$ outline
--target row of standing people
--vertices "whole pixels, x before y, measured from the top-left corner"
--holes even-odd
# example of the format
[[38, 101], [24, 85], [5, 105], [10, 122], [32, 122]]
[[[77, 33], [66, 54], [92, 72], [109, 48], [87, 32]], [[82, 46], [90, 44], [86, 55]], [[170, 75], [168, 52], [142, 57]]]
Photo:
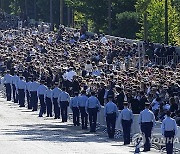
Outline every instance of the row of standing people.
[[40, 106], [39, 117], [42, 117], [47, 111], [47, 117], [52, 117], [53, 115], [52, 111], [52, 107], [54, 107], [54, 118], [56, 119], [60, 119], [60, 114], [61, 112], [62, 122], [67, 122], [67, 113], [68, 107], [69, 105], [73, 112], [73, 120], [74, 126], [79, 126], [80, 124], [79, 118], [81, 113], [81, 117], [82, 129], [87, 129], [88, 121], [88, 114], [89, 116], [90, 130], [91, 132], [95, 132], [96, 130], [97, 114], [101, 107], [99, 100], [95, 97], [95, 93], [92, 92], [90, 97], [88, 98], [86, 95], [86, 91], [82, 91], [82, 93], [79, 97], [79, 93], [75, 91], [75, 93], [74, 91], [75, 97], [71, 98], [69, 94], [64, 90], [67, 89], [63, 87], [61, 90], [59, 87], [59, 83], [55, 81], [55, 85], [54, 89], [51, 89], [51, 87], [45, 85], [44, 81], [43, 79], [40, 83], [35, 80], [37, 79], [29, 77], [28, 82], [24, 80], [23, 76], [17, 76], [16, 71], [14, 76], [10, 75], [8, 71], [7, 72], [7, 73], [2, 80], [2, 83], [5, 85], [6, 89], [6, 93], [7, 101], [11, 101], [12, 96], [13, 94], [13, 102], [15, 103], [19, 103], [20, 108], [21, 107], [25, 107], [25, 98], [27, 101], [27, 107], [28, 109], [32, 109], [32, 111], [37, 111], [38, 107], [38, 99], [40, 103]]
[[[55, 83], [55, 88], [52, 90], [44, 85], [44, 81], [41, 81], [41, 84], [34, 79], [30, 78], [31, 81], [27, 82], [24, 81], [22, 76], [18, 77], [16, 74], [12, 77], [8, 72], [1, 81], [5, 84], [6, 90], [7, 101], [11, 101], [11, 92], [13, 95], [13, 99], [14, 103], [19, 103], [20, 107], [25, 107], [25, 97], [26, 95], [28, 105], [28, 109], [32, 109], [33, 111], [37, 111], [38, 105], [38, 97], [40, 102], [40, 109], [39, 116], [41, 117], [45, 114], [47, 108], [47, 116], [52, 117], [52, 103], [54, 107], [54, 111], [55, 119], [60, 119], [60, 112], [61, 110], [62, 122], [67, 122], [67, 109], [69, 105], [73, 112], [73, 120], [74, 126], [80, 126], [79, 118], [81, 113], [81, 121], [82, 129], [87, 129], [88, 121], [89, 116], [90, 132], [96, 132], [97, 113], [100, 111], [101, 107], [100, 103], [97, 97], [95, 97], [95, 92], [91, 92], [91, 96], [88, 98], [86, 95], [86, 91], [82, 91], [80, 97], [78, 92], [74, 92], [75, 97], [71, 98], [64, 88], [58, 88], [58, 83]], [[150, 142], [151, 134], [152, 130], [155, 125], [155, 117], [152, 111], [149, 110], [150, 104], [146, 103], [145, 109], [140, 113], [139, 118], [139, 122], [141, 130], [145, 137], [144, 151], [150, 151]], [[113, 103], [113, 96], [109, 95], [108, 98], [108, 102], [105, 106], [104, 111], [104, 115], [106, 119], [107, 126], [107, 130], [109, 138], [114, 138], [116, 120], [119, 115], [118, 109], [115, 103]], [[124, 108], [120, 114], [120, 119], [123, 129], [124, 145], [130, 144], [130, 134], [131, 126], [133, 119], [133, 115], [132, 111], [128, 107], [128, 103], [124, 103]], [[171, 118], [169, 113], [167, 113], [167, 118], [165, 118], [162, 124], [162, 134], [167, 138], [173, 138], [177, 133], [177, 126], [175, 120]], [[171, 154], [173, 149], [173, 143], [166, 143], [167, 154]]]
[[[150, 110], [150, 103], [146, 102], [144, 110], [140, 112], [139, 116], [138, 121], [140, 128], [140, 130], [144, 137], [143, 139], [144, 145], [144, 150], [142, 151], [146, 152], [150, 151], [152, 142], [151, 140], [153, 128], [155, 127], [155, 117], [154, 113]], [[171, 117], [171, 112], [167, 110], [166, 116], [161, 125], [161, 132], [164, 137], [165, 137], [165, 141], [167, 154], [173, 154], [173, 146], [174, 138], [177, 134], [177, 130], [178, 132], [176, 121], [172, 118]], [[114, 138], [116, 121], [119, 113], [116, 104], [111, 101], [113, 101], [113, 97], [109, 96], [108, 98], [108, 102], [105, 106], [104, 112], [106, 119], [107, 126], [107, 130], [109, 137], [110, 138]], [[120, 116], [120, 122], [122, 126], [123, 130], [124, 145], [126, 145], [130, 144], [130, 139], [131, 127], [133, 120], [133, 115], [132, 111], [128, 108], [128, 103], [124, 101], [124, 109], [121, 111]], [[134, 153], [139, 153], [140, 151], [138, 145]]]

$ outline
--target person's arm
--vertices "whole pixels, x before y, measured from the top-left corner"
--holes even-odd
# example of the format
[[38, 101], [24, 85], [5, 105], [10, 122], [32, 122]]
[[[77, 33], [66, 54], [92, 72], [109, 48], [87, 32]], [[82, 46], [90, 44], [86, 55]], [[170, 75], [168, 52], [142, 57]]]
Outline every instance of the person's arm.
[[131, 114], [130, 112], [131, 116], [131, 119], [133, 123], [134, 115], [133, 117], [133, 112], [131, 110]]
[[105, 105], [104, 110], [104, 116], [106, 119], [107, 113], [107, 105]]
[[98, 109], [99, 112], [101, 109], [100, 101], [97, 99]]
[[89, 99], [87, 99], [85, 108], [87, 113], [88, 110], [89, 102]]
[[142, 120], [142, 113], [140, 113], [138, 119], [139, 124], [141, 124]]
[[67, 99], [69, 103], [70, 101], [70, 96], [67, 92], [67, 96], [68, 98]]
[[60, 93], [57, 100], [57, 102], [60, 106], [61, 94], [62, 93]]
[[115, 108], [116, 112], [116, 118], [118, 118], [119, 114], [119, 112], [117, 106], [118, 105], [115, 106], [116, 110]]
[[153, 128], [155, 125], [155, 120], [156, 122], [154, 113], [152, 113], [153, 122], [152, 120], [153, 124]]
[[177, 135], [178, 130], [177, 125], [175, 120], [174, 119], [174, 124], [175, 136]]
[[73, 98], [72, 100], [71, 98], [70, 103], [70, 108], [72, 109]]
[[164, 122], [164, 120], [161, 125], [161, 132], [164, 137], [165, 126]]
[[51, 93], [51, 102], [53, 102], [53, 90]]

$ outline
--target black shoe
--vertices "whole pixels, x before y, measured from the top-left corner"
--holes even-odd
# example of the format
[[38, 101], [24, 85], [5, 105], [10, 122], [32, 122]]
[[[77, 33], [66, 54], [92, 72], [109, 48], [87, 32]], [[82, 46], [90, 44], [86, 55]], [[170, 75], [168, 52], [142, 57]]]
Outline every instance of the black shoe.
[[151, 150], [150, 149], [144, 149], [143, 152], [147, 152]]
[[18, 107], [25, 107], [25, 105], [21, 105]]

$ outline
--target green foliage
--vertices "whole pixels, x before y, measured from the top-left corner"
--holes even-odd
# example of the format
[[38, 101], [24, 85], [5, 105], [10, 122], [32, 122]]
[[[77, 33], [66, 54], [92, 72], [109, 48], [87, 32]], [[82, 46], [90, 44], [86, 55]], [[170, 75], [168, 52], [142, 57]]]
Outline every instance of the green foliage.
[[[164, 38], [165, 34], [164, 30], [165, 20], [165, 10], [164, 12], [165, 5], [165, 1], [163, 0], [151, 0], [151, 2], [147, 5], [147, 3], [145, 3], [146, 5], [141, 5], [143, 4], [138, 2], [147, 1], [149, 0], [138, 0], [136, 7], [138, 11], [140, 9], [140, 7], [144, 6], [143, 11], [139, 11], [142, 15], [145, 11], [148, 13], [147, 21], [148, 25], [148, 32], [149, 36], [148, 38], [150, 41], [164, 43]], [[179, 35], [180, 29], [178, 28], [179, 26], [179, 17], [175, 7], [172, 6], [171, 1], [172, 0], [168, 0], [168, 19], [169, 25], [168, 23], [169, 35], [169, 43], [175, 43], [179, 44]], [[139, 36], [141, 39], [143, 36], [143, 25], [141, 31], [141, 32], [136, 35]], [[143, 23], [143, 19], [141, 16], [141, 25]]]
[[117, 25], [119, 28], [114, 31], [114, 34], [117, 35], [117, 34], [121, 37], [130, 38], [135, 39], [136, 37], [136, 32], [139, 31], [140, 27], [139, 23], [138, 25], [139, 18], [137, 13], [133, 12], [122, 12], [124, 13], [117, 14]]
[[[118, 36], [129, 38], [133, 38], [133, 39], [137, 37], [141, 39], [143, 38], [143, 32], [145, 26], [148, 30], [148, 37], [150, 41], [157, 42], [164, 42], [164, 21], [165, 23], [164, 14], [164, 0], [111, 0], [111, 8], [112, 34]], [[76, 28], [79, 27], [83, 23], [87, 23], [90, 31], [107, 33], [108, 29], [108, 4], [109, 0], [64, 0], [65, 3], [64, 8], [64, 20], [66, 26], [67, 18], [67, 6], [73, 9], [74, 13], [74, 19], [76, 24]], [[29, 18], [34, 18], [36, 14], [36, 20], [39, 20], [49, 22], [50, 20], [50, 11], [49, 0], [26, 0], [27, 4], [25, 6], [25, 0], [1, 0], [4, 10], [9, 13], [19, 15], [26, 12]], [[168, 0], [169, 16], [169, 38], [170, 42], [174, 42], [180, 44], [180, 37], [179, 39], [180, 31], [180, 0]], [[59, 16], [60, 12], [59, 10], [60, 4], [60, 0], [53, 0], [53, 20], [54, 24], [59, 25]], [[36, 3], [36, 12], [34, 7]], [[143, 17], [147, 14], [147, 18]]]

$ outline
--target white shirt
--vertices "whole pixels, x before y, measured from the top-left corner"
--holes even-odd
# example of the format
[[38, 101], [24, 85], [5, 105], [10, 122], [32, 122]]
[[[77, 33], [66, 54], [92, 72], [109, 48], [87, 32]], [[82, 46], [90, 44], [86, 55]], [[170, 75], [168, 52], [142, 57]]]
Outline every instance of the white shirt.
[[78, 74], [76, 72], [72, 70], [73, 71], [66, 72], [63, 76], [63, 78], [72, 82], [73, 77]]
[[106, 44], [108, 41], [106, 37], [102, 37], [100, 41], [101, 43]]
[[85, 70], [89, 72], [92, 72], [92, 68], [93, 68], [92, 64], [86, 64], [85, 66]]
[[177, 135], [177, 130], [178, 132], [177, 127], [177, 125], [175, 119], [169, 118], [171, 117], [166, 117], [163, 121], [161, 127], [161, 131], [164, 136], [164, 132], [167, 131], [175, 131], [175, 135]]

